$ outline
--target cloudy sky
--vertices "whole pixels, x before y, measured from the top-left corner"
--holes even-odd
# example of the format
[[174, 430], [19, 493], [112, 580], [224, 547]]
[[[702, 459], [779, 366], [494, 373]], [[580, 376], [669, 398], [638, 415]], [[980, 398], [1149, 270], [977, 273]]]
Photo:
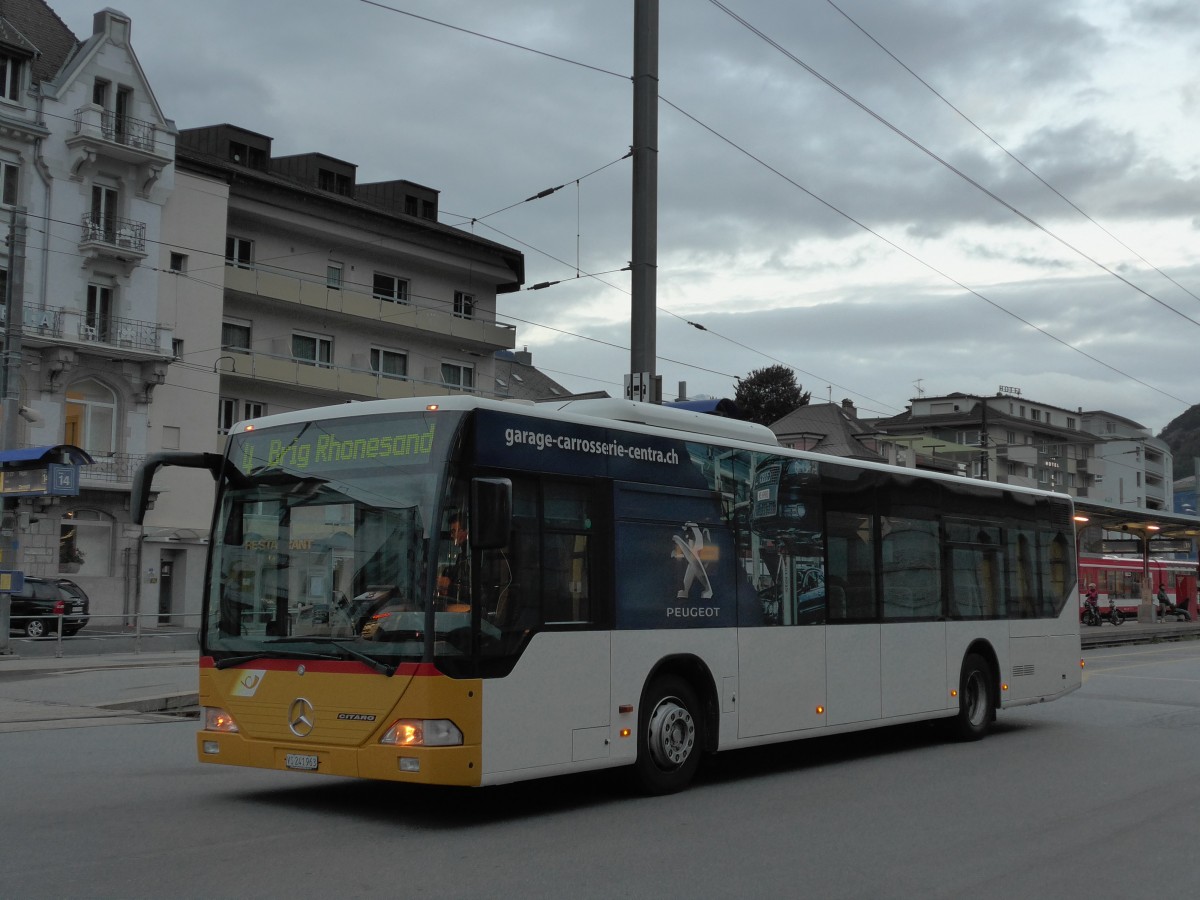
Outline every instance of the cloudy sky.
[[[788, 364], [815, 401], [853, 399], [865, 416], [897, 414], [915, 396], [1016, 387], [1029, 399], [1067, 408], [1109, 409], [1157, 431], [1200, 398], [1200, 126], [1200, 3], [1180, 0], [663, 0], [660, 19], [658, 367], [669, 400], [684, 380], [691, 395], [731, 396], [736, 377], [775, 363]], [[572, 390], [606, 389], [617, 396], [630, 362], [630, 212], [633, 0], [112, 0], [133, 19], [133, 46], [167, 115], [181, 128], [228, 122], [273, 136], [276, 154], [319, 151], [357, 164], [359, 181], [405, 178], [441, 190], [442, 220], [525, 251], [527, 284], [563, 280], [558, 286], [501, 297], [500, 318], [515, 323], [536, 364]], [[96, 0], [50, 0], [80, 38], [90, 35]], [[541, 201], [519, 202], [559, 184], [566, 187]]]

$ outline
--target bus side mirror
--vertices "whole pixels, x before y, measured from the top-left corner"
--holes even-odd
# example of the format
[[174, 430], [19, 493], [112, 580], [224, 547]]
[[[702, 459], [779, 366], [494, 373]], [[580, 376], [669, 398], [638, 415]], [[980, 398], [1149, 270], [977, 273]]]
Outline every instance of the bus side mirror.
[[512, 481], [505, 478], [473, 478], [471, 485], [471, 507], [470, 538], [472, 547], [476, 549], [499, 549], [508, 546], [512, 522]]

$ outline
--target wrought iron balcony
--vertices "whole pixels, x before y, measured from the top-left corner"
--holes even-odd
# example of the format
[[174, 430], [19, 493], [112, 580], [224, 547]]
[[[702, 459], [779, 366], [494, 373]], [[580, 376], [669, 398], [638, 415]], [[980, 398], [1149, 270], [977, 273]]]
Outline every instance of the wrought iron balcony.
[[138, 468], [146, 458], [144, 454], [133, 454], [123, 453], [101, 454], [92, 453], [94, 463], [79, 468], [81, 482], [120, 484], [130, 484]]
[[81, 244], [101, 244], [124, 251], [130, 251], [144, 256], [146, 243], [145, 233], [146, 223], [114, 217], [92, 211], [83, 214]]
[[124, 115], [120, 115], [108, 110], [102, 112], [101, 122], [102, 132], [107, 139], [121, 144], [150, 152], [155, 150], [155, 124]]
[[25, 304], [23, 310], [22, 333], [24, 338], [35, 343], [60, 341], [102, 344], [108, 349], [129, 351], [118, 355], [144, 358], [148, 355], [158, 357], [165, 355], [170, 344], [170, 332], [157, 323], [109, 316], [105, 317], [90, 315], [81, 310], [57, 307], [41, 308]]

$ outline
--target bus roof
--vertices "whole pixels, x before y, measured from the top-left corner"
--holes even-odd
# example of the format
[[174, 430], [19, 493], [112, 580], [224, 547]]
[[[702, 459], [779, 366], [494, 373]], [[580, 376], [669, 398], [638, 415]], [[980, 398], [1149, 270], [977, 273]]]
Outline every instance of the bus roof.
[[718, 442], [818, 461], [835, 461], [852, 467], [900, 473], [933, 481], [968, 482], [981, 488], [1035, 496], [1051, 496], [1071, 503], [1074, 499], [1068, 494], [1021, 486], [967, 478], [957, 475], [834, 456], [782, 447], [773, 432], [765, 426], [703, 413], [614, 398], [545, 401], [501, 400], [466, 394], [354, 402], [291, 411], [237, 423], [229, 433], [236, 434], [251, 426], [256, 429], [304, 423], [319, 420], [419, 412], [423, 410], [466, 411], [481, 409], [602, 427], [618, 423], [635, 432], [653, 433], [662, 430], [673, 431], [680, 439], [701, 434]]

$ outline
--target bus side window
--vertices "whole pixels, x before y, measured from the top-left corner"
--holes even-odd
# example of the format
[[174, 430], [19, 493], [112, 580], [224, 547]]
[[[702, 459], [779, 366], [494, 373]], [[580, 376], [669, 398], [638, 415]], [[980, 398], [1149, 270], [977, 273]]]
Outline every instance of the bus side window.
[[829, 586], [829, 617], [831, 621], [862, 621], [876, 618], [872, 517], [862, 513], [833, 511], [827, 513], [825, 521], [827, 544], [827, 582]]
[[1009, 582], [1010, 588], [1008, 613], [1010, 618], [1036, 618], [1039, 599], [1039, 585], [1035, 578], [1036, 547], [1033, 534], [1026, 529], [1009, 529], [1008, 554]]
[[543, 550], [543, 621], [548, 624], [592, 622], [588, 531], [593, 526], [587, 488], [581, 484], [547, 481], [543, 483], [544, 521]]
[[885, 618], [932, 618], [941, 615], [941, 567], [938, 522], [931, 520], [886, 516], [881, 518], [881, 555], [882, 563], [881, 580], [884, 604], [883, 613]]

